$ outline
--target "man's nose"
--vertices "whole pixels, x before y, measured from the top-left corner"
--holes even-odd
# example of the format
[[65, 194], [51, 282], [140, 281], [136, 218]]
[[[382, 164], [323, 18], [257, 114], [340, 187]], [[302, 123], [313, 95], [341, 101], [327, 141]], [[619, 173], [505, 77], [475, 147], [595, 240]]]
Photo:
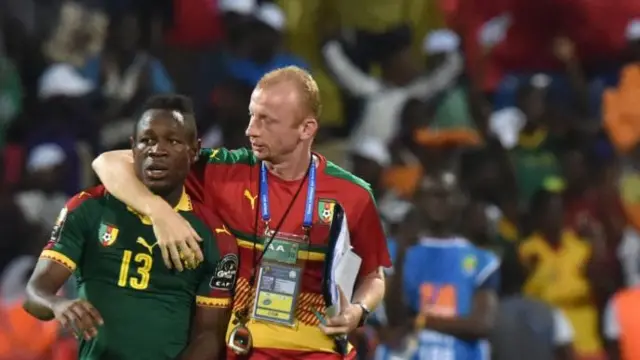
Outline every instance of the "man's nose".
[[256, 120], [253, 118], [251, 118], [245, 132], [246, 137], [255, 137], [259, 136], [260, 132], [259, 131], [259, 127]]
[[150, 148], [149, 155], [152, 156], [166, 156], [168, 153], [167, 149], [167, 145], [165, 142], [159, 141]]

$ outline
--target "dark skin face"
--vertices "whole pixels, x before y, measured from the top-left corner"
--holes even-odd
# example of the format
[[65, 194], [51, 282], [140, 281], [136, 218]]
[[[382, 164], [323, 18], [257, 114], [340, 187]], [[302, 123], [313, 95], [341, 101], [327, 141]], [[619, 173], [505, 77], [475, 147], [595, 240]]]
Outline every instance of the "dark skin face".
[[586, 183], [587, 176], [588, 176], [586, 159], [582, 153], [578, 151], [573, 150], [565, 153], [562, 158], [562, 166], [564, 178], [566, 179], [569, 190], [581, 190]]
[[424, 218], [431, 227], [442, 228], [450, 224], [453, 217], [458, 209], [455, 201], [455, 197], [457, 189], [457, 182], [454, 175], [450, 173], [446, 173], [436, 177], [430, 176], [426, 178], [422, 188], [417, 197], [417, 205]]
[[532, 130], [541, 125], [542, 120], [547, 111], [546, 100], [547, 93], [545, 89], [539, 88], [532, 89], [529, 89], [526, 94], [522, 94], [518, 100], [518, 106], [526, 116], [528, 121], [525, 127], [525, 130]]
[[182, 186], [189, 172], [191, 164], [196, 161], [199, 148], [199, 144], [193, 132], [185, 124], [184, 116], [178, 112], [163, 110], [149, 110], [143, 114], [138, 124], [136, 136], [131, 139], [134, 162], [134, 168], [139, 179], [154, 193], [164, 197], [171, 203], [177, 203], [182, 192]]
[[383, 72], [383, 76], [387, 82], [400, 87], [408, 84], [418, 76], [420, 75], [421, 71], [419, 64], [415, 59], [409, 46], [403, 50], [399, 51], [390, 58], [385, 61], [382, 67]]
[[553, 194], [544, 207], [543, 205], [540, 214], [536, 214], [539, 220], [538, 225], [539, 229], [545, 234], [549, 241], [553, 241], [558, 240], [563, 224], [563, 202], [560, 194]]

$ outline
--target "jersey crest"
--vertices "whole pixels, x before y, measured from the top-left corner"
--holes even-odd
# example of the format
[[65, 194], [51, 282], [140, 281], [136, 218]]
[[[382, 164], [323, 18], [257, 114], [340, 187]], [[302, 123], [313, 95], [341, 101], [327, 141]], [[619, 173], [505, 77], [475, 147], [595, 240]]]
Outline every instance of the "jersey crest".
[[473, 255], [467, 255], [464, 259], [462, 264], [464, 272], [468, 275], [472, 275], [475, 271], [477, 267], [477, 258]]
[[333, 217], [335, 206], [335, 200], [329, 199], [319, 199], [318, 204], [318, 214], [320, 222], [327, 225], [331, 224]]
[[112, 225], [101, 223], [99, 231], [99, 239], [102, 245], [106, 247], [110, 246], [116, 241], [119, 231], [119, 229]]

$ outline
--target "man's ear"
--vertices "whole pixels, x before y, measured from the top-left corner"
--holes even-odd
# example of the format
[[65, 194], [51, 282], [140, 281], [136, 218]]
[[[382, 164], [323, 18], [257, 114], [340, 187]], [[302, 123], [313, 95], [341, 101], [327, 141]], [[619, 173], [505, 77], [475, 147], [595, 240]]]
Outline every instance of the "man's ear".
[[191, 148], [190, 150], [191, 152], [190, 156], [192, 160], [193, 163], [196, 163], [198, 161], [201, 147], [202, 142], [201, 139], [198, 138], [194, 143]]
[[136, 144], [135, 141], [134, 137], [132, 135], [130, 138], [130, 143], [132, 151], [134, 149]]
[[300, 129], [300, 136], [302, 140], [306, 140], [311, 139], [316, 136], [318, 129], [318, 121], [314, 118], [306, 118], [302, 121]]

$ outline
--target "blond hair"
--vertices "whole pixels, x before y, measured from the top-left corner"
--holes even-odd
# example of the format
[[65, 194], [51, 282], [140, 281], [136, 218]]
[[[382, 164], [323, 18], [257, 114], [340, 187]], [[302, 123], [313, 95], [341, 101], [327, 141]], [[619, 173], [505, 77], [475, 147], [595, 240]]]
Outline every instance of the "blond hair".
[[287, 66], [287, 67], [276, 69], [264, 75], [259, 81], [256, 87], [259, 88], [265, 88], [285, 82], [289, 82], [294, 84], [300, 90], [299, 94], [300, 94], [307, 109], [318, 122], [322, 111], [322, 107], [319, 89], [317, 83], [307, 71], [297, 66]]

